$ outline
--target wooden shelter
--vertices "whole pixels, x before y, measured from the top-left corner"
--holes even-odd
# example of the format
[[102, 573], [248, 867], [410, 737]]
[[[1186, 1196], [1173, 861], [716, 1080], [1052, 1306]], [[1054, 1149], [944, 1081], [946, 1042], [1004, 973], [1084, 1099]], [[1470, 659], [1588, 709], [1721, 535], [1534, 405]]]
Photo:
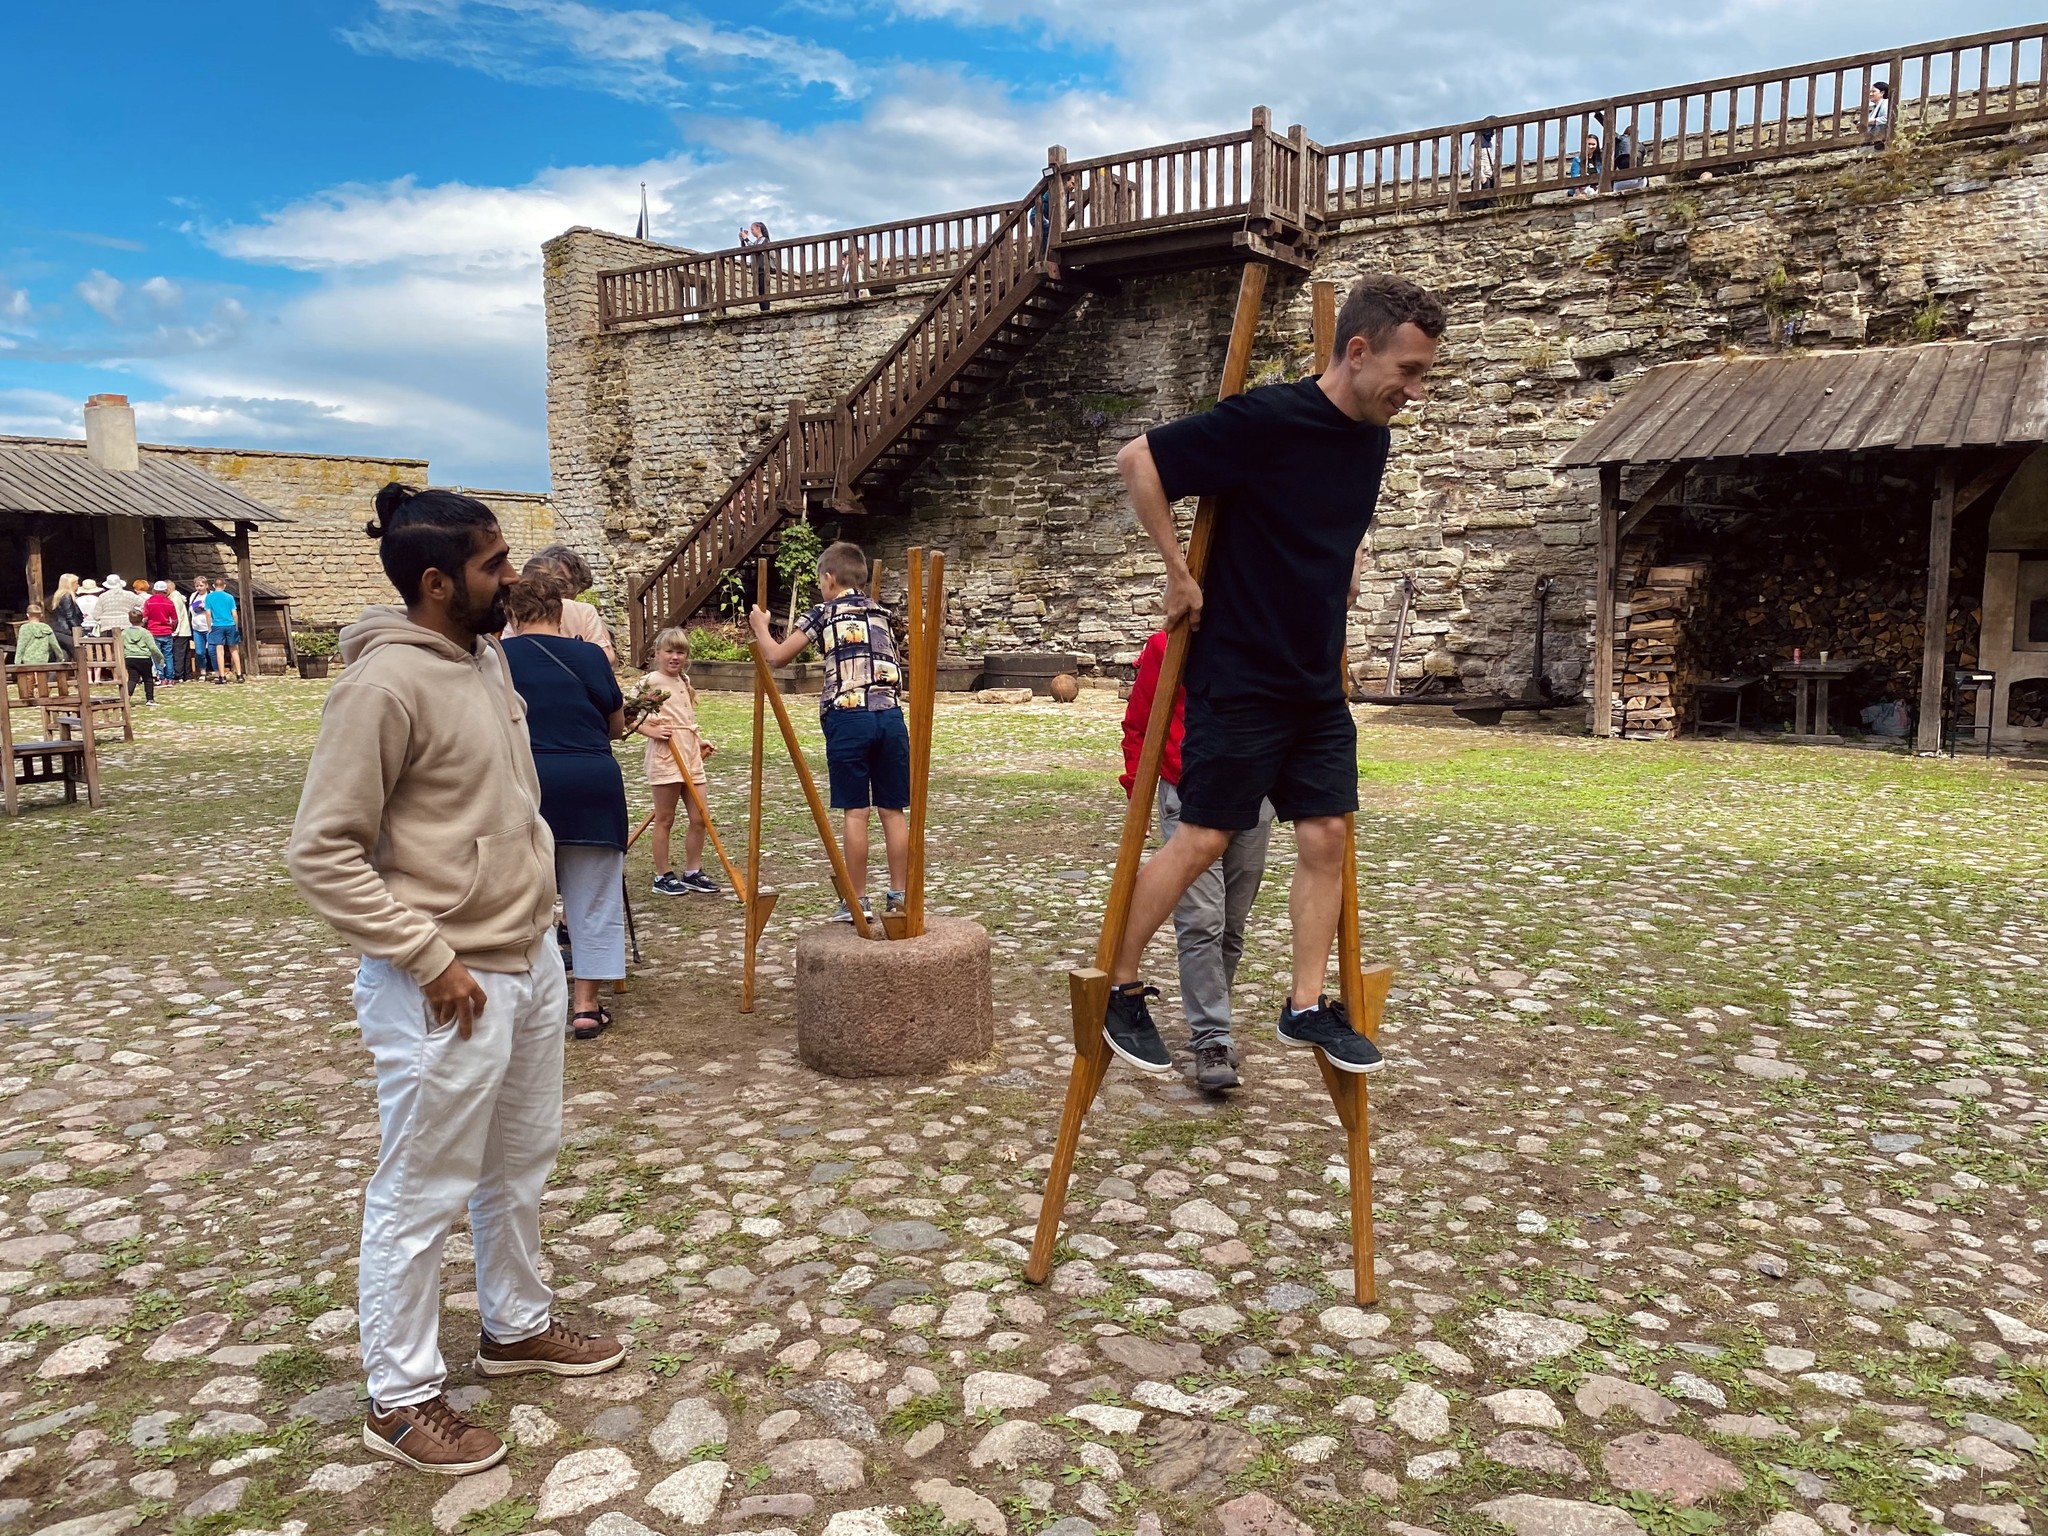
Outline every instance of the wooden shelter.
[[[257, 525], [288, 521], [274, 509], [186, 465], [137, 452], [132, 415], [121, 396], [98, 396], [88, 405], [85, 449], [0, 438], [0, 612], [24, 609], [29, 602], [49, 603], [58, 571], [69, 569], [86, 576], [112, 569], [160, 580], [170, 575], [170, 546], [211, 542], [232, 551], [237, 570], [237, 589], [250, 639], [243, 664], [257, 673], [265, 597], [275, 609], [280, 595], [258, 587], [252, 570], [250, 536]], [[110, 433], [95, 416], [126, 416]]]
[[1619, 603], [1616, 580], [1624, 541], [1654, 510], [1683, 504], [1689, 475], [1749, 464], [1801, 471], [1876, 459], [1930, 480], [1917, 746], [1923, 753], [1939, 750], [1946, 669], [1952, 542], [1957, 519], [1994, 499], [2034, 450], [2048, 440], [2048, 335], [1987, 342], [1959, 342], [1795, 356], [1703, 360], [1654, 367], [1562, 457], [1561, 466], [1600, 471], [1600, 547], [1594, 626], [1593, 733], [1613, 736]]

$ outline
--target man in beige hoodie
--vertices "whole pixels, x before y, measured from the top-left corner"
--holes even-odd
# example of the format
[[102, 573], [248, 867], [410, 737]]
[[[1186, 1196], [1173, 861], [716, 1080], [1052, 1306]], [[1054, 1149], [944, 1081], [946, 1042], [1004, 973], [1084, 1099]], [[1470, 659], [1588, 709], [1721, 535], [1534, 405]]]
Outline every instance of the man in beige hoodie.
[[618, 1339], [574, 1332], [551, 1318], [552, 1293], [540, 1274], [539, 1201], [560, 1144], [566, 982], [551, 930], [555, 898], [552, 839], [543, 819], [523, 708], [496, 642], [515, 569], [494, 516], [482, 502], [446, 491], [413, 492], [394, 483], [379, 493], [370, 533], [404, 607], [371, 608], [340, 636], [345, 673], [329, 694], [286, 859], [306, 901], [362, 954], [353, 1000], [375, 1066], [381, 1135], [378, 1165], [366, 1190], [359, 1272], [361, 1350], [371, 1395], [362, 1439], [366, 1449], [424, 1471], [455, 1475], [487, 1469], [507, 1454], [500, 1437], [458, 1415], [444, 1395], [445, 1363], [438, 1346], [439, 1276], [444, 1238], [466, 1210], [473, 1232], [482, 1334], [474, 1364], [482, 1374], [596, 1375], [625, 1358]]

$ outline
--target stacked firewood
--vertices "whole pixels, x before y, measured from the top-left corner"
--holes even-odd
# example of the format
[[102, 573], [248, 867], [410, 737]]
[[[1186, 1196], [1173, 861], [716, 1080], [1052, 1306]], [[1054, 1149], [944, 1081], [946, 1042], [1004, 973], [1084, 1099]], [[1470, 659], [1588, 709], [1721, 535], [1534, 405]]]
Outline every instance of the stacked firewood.
[[1654, 740], [1676, 737], [1685, 704], [1684, 689], [1694, 672], [1686, 663], [1686, 626], [1699, 602], [1706, 566], [1699, 564], [1655, 565], [1653, 544], [1632, 539], [1623, 549], [1618, 567], [1618, 587], [1627, 594], [1616, 631], [1616, 729], [1629, 739]]

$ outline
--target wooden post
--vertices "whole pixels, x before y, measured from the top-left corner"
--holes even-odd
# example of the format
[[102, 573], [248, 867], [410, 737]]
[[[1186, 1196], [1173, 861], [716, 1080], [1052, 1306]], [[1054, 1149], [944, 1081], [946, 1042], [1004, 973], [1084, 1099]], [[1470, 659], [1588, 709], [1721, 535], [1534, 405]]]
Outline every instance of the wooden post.
[[1614, 589], [1618, 558], [1621, 466], [1604, 464], [1600, 469], [1599, 540], [1594, 601], [1592, 688], [1590, 731], [1597, 739], [1613, 736], [1613, 700], [1615, 685], [1615, 606]]
[[837, 837], [832, 828], [828, 811], [818, 791], [786, 707], [758, 641], [753, 647], [757, 687], [763, 691], [774, 714], [832, 867], [835, 888], [847, 905], [857, 932], [865, 939], [873, 936], [866, 919], [862, 894], [853, 890], [849, 870]]
[[1952, 536], [1957, 484], [1952, 460], [1939, 467], [1931, 512], [1922, 667], [1916, 749], [1921, 754], [1934, 755], [1940, 752], [1946, 657]]
[[151, 518], [150, 523], [151, 539], [155, 568], [150, 574], [150, 581], [169, 579], [169, 524], [166, 518]]
[[[1082, 1124], [1100, 1086], [1111, 1055], [1102, 1035], [1112, 967], [1128, 926], [1131, 899], [1148, 837], [1159, 772], [1176, 695], [1184, 672], [1190, 632], [1184, 622], [1170, 630], [1155, 696], [1168, 704], [1153, 711], [1137, 766], [1093, 966], [1070, 974], [1070, 996], [1076, 1052], [1031, 1251], [1024, 1271], [1029, 1282], [1042, 1285], [1048, 1277]], [[1243, 390], [1267, 275], [1265, 266], [1252, 262], [1244, 266], [1218, 398], [1226, 398]], [[1186, 558], [1190, 571], [1199, 583], [1204, 572], [1215, 519], [1215, 500], [1205, 497], [1198, 503]]]
[[867, 596], [872, 601], [879, 601], [884, 569], [884, 563], [879, 559], [875, 559], [871, 564]]
[[1250, 141], [1247, 225], [1262, 234], [1269, 219], [1269, 192], [1271, 176], [1272, 152], [1269, 110], [1263, 106], [1253, 108]]
[[[914, 821], [921, 749], [916, 701], [924, 639], [926, 561], [922, 546], [912, 546], [907, 552], [907, 581], [903, 652], [900, 662], [899, 699], [905, 718], [909, 742], [913, 826], [908, 857], [913, 866], [916, 858]], [[882, 914], [884, 932], [891, 940], [915, 937], [922, 929], [914, 928], [909, 910], [910, 871], [906, 869], [905, 904], [903, 911]]]
[[[761, 678], [757, 671], [753, 699], [752, 744], [746, 878], [746, 887], [749, 897], [745, 927], [741, 1012], [753, 1011], [759, 939], [776, 904], [777, 892], [762, 889], [759, 880], [762, 832], [765, 704]], [[769, 561], [764, 558], [756, 561], [756, 604], [765, 611], [769, 587]]]
[[1051, 145], [1047, 152], [1047, 163], [1056, 178], [1046, 192], [1047, 226], [1043, 236], [1044, 249], [1047, 254], [1057, 249], [1062, 243], [1070, 215], [1068, 187], [1064, 168], [1068, 153], [1064, 145]]
[[237, 562], [242, 631], [242, 660], [244, 676], [261, 676], [261, 653], [258, 632], [258, 616], [250, 546], [250, 532], [253, 525], [239, 520], [234, 526], [232, 546]]
[[26, 539], [25, 576], [29, 603], [41, 604], [47, 601], [42, 533], [39, 523], [33, 526]]

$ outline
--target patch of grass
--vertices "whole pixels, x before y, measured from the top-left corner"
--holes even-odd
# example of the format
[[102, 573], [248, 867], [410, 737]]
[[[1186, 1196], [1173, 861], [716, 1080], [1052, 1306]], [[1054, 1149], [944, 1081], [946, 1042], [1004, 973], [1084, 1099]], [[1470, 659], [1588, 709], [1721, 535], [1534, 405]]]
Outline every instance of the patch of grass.
[[890, 1434], [907, 1437], [934, 1423], [958, 1424], [959, 1416], [951, 1398], [945, 1394], [928, 1394], [909, 1399], [888, 1413], [884, 1420], [884, 1427]]
[[270, 1390], [281, 1395], [301, 1396], [327, 1383], [333, 1377], [332, 1363], [316, 1349], [302, 1345], [262, 1356], [254, 1368], [255, 1374]]
[[464, 1536], [508, 1536], [528, 1525], [537, 1513], [537, 1505], [513, 1495], [465, 1516], [457, 1529]]

